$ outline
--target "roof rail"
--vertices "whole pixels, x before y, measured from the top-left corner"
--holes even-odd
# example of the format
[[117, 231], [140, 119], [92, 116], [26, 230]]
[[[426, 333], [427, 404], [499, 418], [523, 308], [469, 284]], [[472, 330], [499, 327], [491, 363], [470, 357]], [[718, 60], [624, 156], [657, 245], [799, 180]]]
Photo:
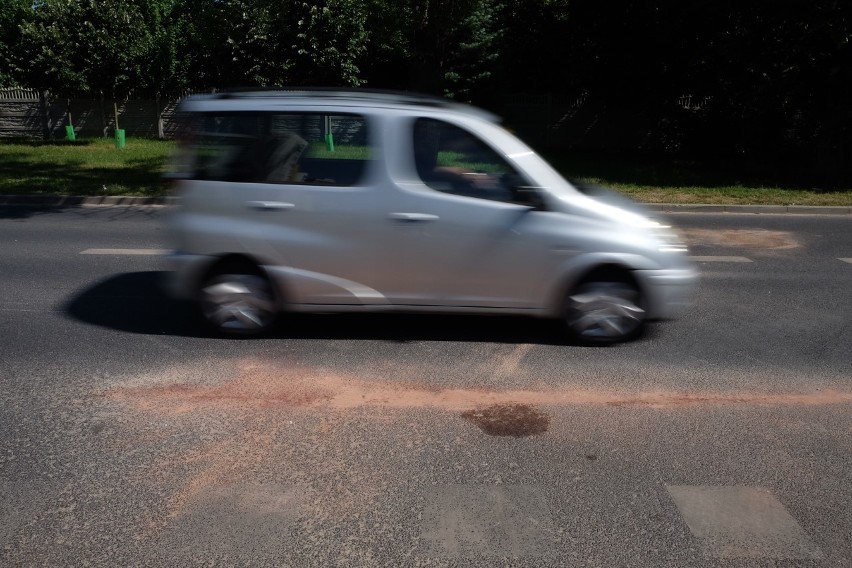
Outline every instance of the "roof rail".
[[344, 87], [300, 87], [250, 87], [225, 89], [206, 96], [211, 98], [226, 99], [232, 99], [256, 97], [272, 97], [276, 98], [297, 97], [311, 97], [334, 98], [426, 106], [449, 108], [481, 115], [495, 121], [496, 116], [485, 110], [438, 96], [408, 91]]

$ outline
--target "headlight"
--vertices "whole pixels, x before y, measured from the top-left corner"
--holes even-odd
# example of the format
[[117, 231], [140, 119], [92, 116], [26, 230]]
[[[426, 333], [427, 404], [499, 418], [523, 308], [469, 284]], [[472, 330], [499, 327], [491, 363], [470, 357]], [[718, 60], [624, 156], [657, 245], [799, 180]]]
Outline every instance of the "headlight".
[[659, 244], [659, 250], [663, 252], [687, 252], [687, 245], [671, 227], [652, 220], [650, 229]]

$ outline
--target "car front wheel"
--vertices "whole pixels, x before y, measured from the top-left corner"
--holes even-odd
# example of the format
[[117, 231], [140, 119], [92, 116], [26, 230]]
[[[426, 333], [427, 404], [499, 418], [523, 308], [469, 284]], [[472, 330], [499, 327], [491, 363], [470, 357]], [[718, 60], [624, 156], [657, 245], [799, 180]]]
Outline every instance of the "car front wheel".
[[568, 297], [565, 320], [569, 332], [578, 342], [595, 345], [607, 345], [629, 340], [638, 336], [642, 331], [646, 317], [646, 313], [642, 306], [642, 295], [637, 285], [627, 273], [602, 273], [585, 279], [571, 291]]

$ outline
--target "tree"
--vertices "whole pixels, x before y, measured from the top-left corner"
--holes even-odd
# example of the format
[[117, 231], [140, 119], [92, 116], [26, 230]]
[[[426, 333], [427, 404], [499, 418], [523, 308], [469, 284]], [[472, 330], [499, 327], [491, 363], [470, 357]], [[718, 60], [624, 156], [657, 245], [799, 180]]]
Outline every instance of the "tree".
[[368, 12], [364, 2], [360, 0], [326, 0], [319, 2], [298, 2], [296, 8], [299, 18], [296, 23], [297, 32], [295, 45], [297, 64], [290, 77], [293, 83], [300, 84], [357, 86], [363, 83], [357, 61], [366, 51], [369, 35], [366, 26]]
[[147, 54], [140, 69], [141, 74], [139, 87], [156, 94], [181, 92], [190, 86], [189, 70], [190, 48], [188, 32], [192, 16], [192, 7], [195, 3], [190, 0], [149, 0], [140, 5], [142, 24], [149, 39], [146, 43], [145, 49]]
[[570, 47], [569, 24], [570, 17], [569, 0], [505, 0], [499, 8], [498, 19], [502, 32], [497, 39], [498, 60], [493, 64], [495, 80], [504, 92], [555, 92], [576, 90], [570, 69], [573, 59]]
[[43, 0], [32, 4], [31, 12], [20, 25], [21, 37], [19, 47], [13, 57], [17, 64], [19, 80], [26, 85], [40, 90], [73, 89], [86, 89], [87, 79], [82, 66], [78, 60], [79, 49], [72, 35], [66, 32], [68, 25], [74, 21], [73, 14], [77, 3], [67, 0]]
[[328, 0], [310, 3], [297, 0], [230, 0], [223, 2], [209, 0], [192, 5], [194, 17], [189, 27], [191, 61], [188, 66], [196, 88], [307, 85], [359, 85], [362, 81], [356, 60], [365, 52], [369, 35], [366, 29], [367, 9], [361, 0]]
[[18, 82], [20, 71], [16, 57], [16, 52], [21, 42], [21, 26], [31, 14], [31, 2], [24, 0], [0, 0], [0, 87], [15, 86]]
[[408, 32], [410, 58], [408, 62], [410, 71], [408, 84], [414, 90], [456, 97], [467, 100], [479, 84], [490, 76], [493, 63], [497, 57], [497, 42], [499, 23], [497, 16], [499, 5], [495, 0], [410, 0], [404, 25]]
[[480, 93], [492, 77], [495, 63], [499, 58], [498, 43], [501, 34], [498, 17], [500, 8], [499, 4], [493, 0], [482, 0], [471, 3], [469, 12], [463, 16], [450, 37], [452, 44], [444, 73], [445, 84], [443, 94], [448, 97], [469, 102]]
[[161, 88], [180, 81], [176, 38], [179, 33], [169, 21], [176, 4], [174, 0], [42, 0], [31, 5], [29, 17], [20, 25], [21, 39], [17, 57], [21, 80], [30, 86], [56, 91], [83, 90], [118, 97], [126, 96], [131, 90], [148, 87]]
[[704, 37], [697, 84], [712, 97], [707, 109], [707, 142], [715, 148], [725, 148], [762, 167], [778, 168], [813, 179], [815, 174], [825, 181], [849, 178], [852, 156], [852, 115], [848, 103], [852, 95], [852, 8], [847, 2], [821, 1], [813, 3], [787, 3], [780, 5], [767, 2], [710, 4], [705, 11], [705, 24], [700, 30]]
[[281, 85], [286, 81], [288, 72], [293, 65], [293, 48], [296, 18], [293, 12], [293, 0], [229, 0], [225, 1], [205, 0], [198, 2], [186, 0], [186, 8], [192, 16], [188, 24], [188, 42], [184, 56], [188, 59], [188, 66], [193, 88], [214, 88]]

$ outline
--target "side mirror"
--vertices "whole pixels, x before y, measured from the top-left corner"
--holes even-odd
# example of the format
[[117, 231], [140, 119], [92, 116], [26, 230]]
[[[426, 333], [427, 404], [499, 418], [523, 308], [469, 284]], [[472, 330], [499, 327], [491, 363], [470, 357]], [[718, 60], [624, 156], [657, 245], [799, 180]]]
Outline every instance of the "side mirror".
[[534, 186], [515, 186], [512, 188], [513, 202], [523, 205], [529, 206], [536, 210], [545, 210], [545, 203], [541, 193], [541, 188]]

